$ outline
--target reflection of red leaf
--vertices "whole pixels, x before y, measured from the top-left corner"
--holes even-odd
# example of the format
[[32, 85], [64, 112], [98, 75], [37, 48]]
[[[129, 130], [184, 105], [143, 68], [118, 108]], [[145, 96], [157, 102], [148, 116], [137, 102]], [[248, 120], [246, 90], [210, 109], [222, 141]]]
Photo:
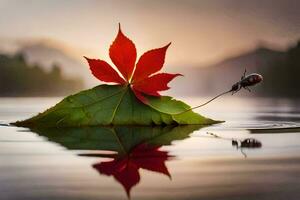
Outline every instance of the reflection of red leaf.
[[117, 71], [114, 70], [109, 64], [104, 61], [86, 58], [88, 62], [93, 75], [100, 80], [106, 82], [111, 82], [119, 84], [130, 84], [133, 91], [137, 98], [143, 102], [143, 103], [147, 103], [147, 101], [143, 94], [155, 96], [160, 96], [159, 92], [170, 88], [166, 85], [173, 79], [180, 74], [166, 74], [168, 73], [154, 74], [160, 71], [164, 64], [166, 51], [170, 44], [167, 45], [161, 48], [151, 50], [143, 54], [138, 61], [135, 68], [136, 56], [137, 56], [136, 49], [134, 43], [123, 34], [119, 25], [119, 30], [118, 34], [116, 38], [110, 47], [109, 52], [110, 57], [112, 61], [119, 71], [123, 78], [121, 78]]
[[140, 180], [140, 176], [138, 170], [138, 166], [134, 163], [132, 163], [129, 159], [125, 158], [126, 159], [115, 160], [106, 162], [102, 162], [98, 164], [94, 164], [93, 167], [102, 174], [109, 176], [113, 175], [118, 182], [122, 184], [125, 190], [126, 190], [127, 196], [130, 196], [130, 191], [133, 186], [137, 184]]
[[145, 144], [142, 144], [137, 147], [132, 151], [131, 156], [135, 158], [134, 159], [135, 163], [141, 168], [156, 172], [158, 172], [166, 175], [170, 177], [170, 174], [165, 164], [165, 161], [170, 157], [166, 151], [160, 151], [159, 148], [161, 147], [150, 147]]
[[130, 154], [120, 158], [117, 158], [111, 161], [103, 162], [92, 165], [100, 174], [104, 174], [108, 176], [114, 176], [117, 181], [122, 184], [122, 185], [126, 191], [127, 195], [130, 196], [130, 191], [133, 186], [139, 183], [140, 179], [139, 169], [140, 168], [164, 174], [170, 177], [170, 174], [165, 164], [169, 157], [168, 152], [159, 150], [160, 147], [150, 147], [146, 144], [142, 144], [133, 149]]

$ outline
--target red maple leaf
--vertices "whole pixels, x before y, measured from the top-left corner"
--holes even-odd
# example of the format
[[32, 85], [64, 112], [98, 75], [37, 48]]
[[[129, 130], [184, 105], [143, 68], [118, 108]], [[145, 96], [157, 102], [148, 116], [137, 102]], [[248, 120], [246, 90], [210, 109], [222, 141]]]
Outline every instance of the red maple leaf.
[[136, 97], [144, 103], [147, 103], [147, 100], [143, 94], [154, 96], [160, 96], [159, 91], [169, 90], [168, 84], [172, 79], [182, 74], [156, 73], [162, 69], [164, 63], [166, 51], [171, 43], [161, 48], [151, 50], [144, 53], [136, 63], [136, 59], [137, 55], [135, 45], [131, 40], [122, 33], [121, 28], [119, 23], [119, 29], [118, 34], [111, 46], [109, 50], [109, 55], [112, 61], [117, 68], [121, 75], [106, 62], [102, 60], [86, 58], [89, 64], [92, 74], [101, 81], [115, 83], [123, 85], [129, 85]]
[[137, 185], [140, 181], [140, 176], [139, 169], [144, 169], [163, 174], [171, 178], [171, 176], [164, 162], [173, 156], [168, 155], [168, 152], [159, 150], [160, 146], [149, 146], [146, 144], [141, 144], [136, 147], [128, 154], [110, 161], [103, 162], [92, 165], [100, 174], [104, 174], [108, 176], [113, 176], [118, 182], [122, 184], [126, 192], [128, 197], [130, 196], [130, 191], [133, 186]]

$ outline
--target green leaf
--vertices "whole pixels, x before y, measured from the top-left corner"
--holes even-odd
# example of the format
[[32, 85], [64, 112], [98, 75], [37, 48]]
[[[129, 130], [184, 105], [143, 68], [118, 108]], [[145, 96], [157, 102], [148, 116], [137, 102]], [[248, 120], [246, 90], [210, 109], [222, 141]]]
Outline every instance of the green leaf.
[[35, 132], [39, 135], [45, 137], [50, 141], [58, 143], [68, 149], [73, 150], [98, 150], [113, 151], [120, 155], [128, 154], [133, 148], [140, 144], [147, 144], [153, 146], [171, 145], [174, 140], [182, 140], [188, 138], [192, 132], [203, 127], [199, 125], [186, 125], [182, 126], [157, 126], [153, 127], [147, 126], [127, 126], [105, 127], [93, 127], [71, 128], [34, 128], [30, 130]]
[[[207, 118], [188, 110], [190, 107], [182, 102], [175, 100], [170, 97], [149, 97], [149, 105], [146, 105], [140, 102], [134, 95], [129, 86], [111, 85], [100, 85], [94, 88], [80, 92], [74, 95], [68, 96], [55, 106], [36, 116], [26, 120], [13, 123], [14, 125], [28, 127], [72, 127], [110, 125], [159, 125], [182, 124], [197, 124], [206, 125], [216, 123], [218, 122]], [[187, 111], [179, 115], [179, 112]]]

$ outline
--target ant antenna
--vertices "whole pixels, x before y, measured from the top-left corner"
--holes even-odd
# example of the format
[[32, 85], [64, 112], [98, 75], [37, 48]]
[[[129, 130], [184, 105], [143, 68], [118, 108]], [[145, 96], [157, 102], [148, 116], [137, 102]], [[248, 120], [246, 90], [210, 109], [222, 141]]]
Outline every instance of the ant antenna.
[[243, 75], [241, 78], [241, 80], [244, 79], [246, 75], [247, 69], [245, 68]]

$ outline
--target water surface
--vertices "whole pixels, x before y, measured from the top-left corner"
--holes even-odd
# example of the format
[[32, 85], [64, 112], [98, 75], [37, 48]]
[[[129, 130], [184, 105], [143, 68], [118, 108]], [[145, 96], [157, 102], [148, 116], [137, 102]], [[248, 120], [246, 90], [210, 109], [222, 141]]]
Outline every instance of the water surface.
[[[223, 123], [207, 127], [198, 127], [194, 126], [184, 127], [147, 128], [143, 127], [122, 127], [110, 129], [102, 128], [35, 130], [4, 125], [9, 122], [27, 118], [49, 107], [57, 102], [60, 98], [4, 98], [0, 99], [0, 181], [0, 200], [13, 199], [55, 199], [59, 200], [78, 199], [86, 200], [95, 199], [127, 199], [129, 195], [131, 199], [238, 199], [300, 199], [300, 156], [300, 112], [299, 101], [291, 101], [284, 99], [247, 99], [226, 97], [196, 111], [214, 119], [227, 120]], [[245, 146], [241, 148], [241, 141], [247, 138], [252, 138], [261, 144], [252, 148]], [[186, 101], [192, 105], [202, 103], [205, 99], [187, 97]], [[232, 140], [236, 141], [237, 145], [232, 145]]]

